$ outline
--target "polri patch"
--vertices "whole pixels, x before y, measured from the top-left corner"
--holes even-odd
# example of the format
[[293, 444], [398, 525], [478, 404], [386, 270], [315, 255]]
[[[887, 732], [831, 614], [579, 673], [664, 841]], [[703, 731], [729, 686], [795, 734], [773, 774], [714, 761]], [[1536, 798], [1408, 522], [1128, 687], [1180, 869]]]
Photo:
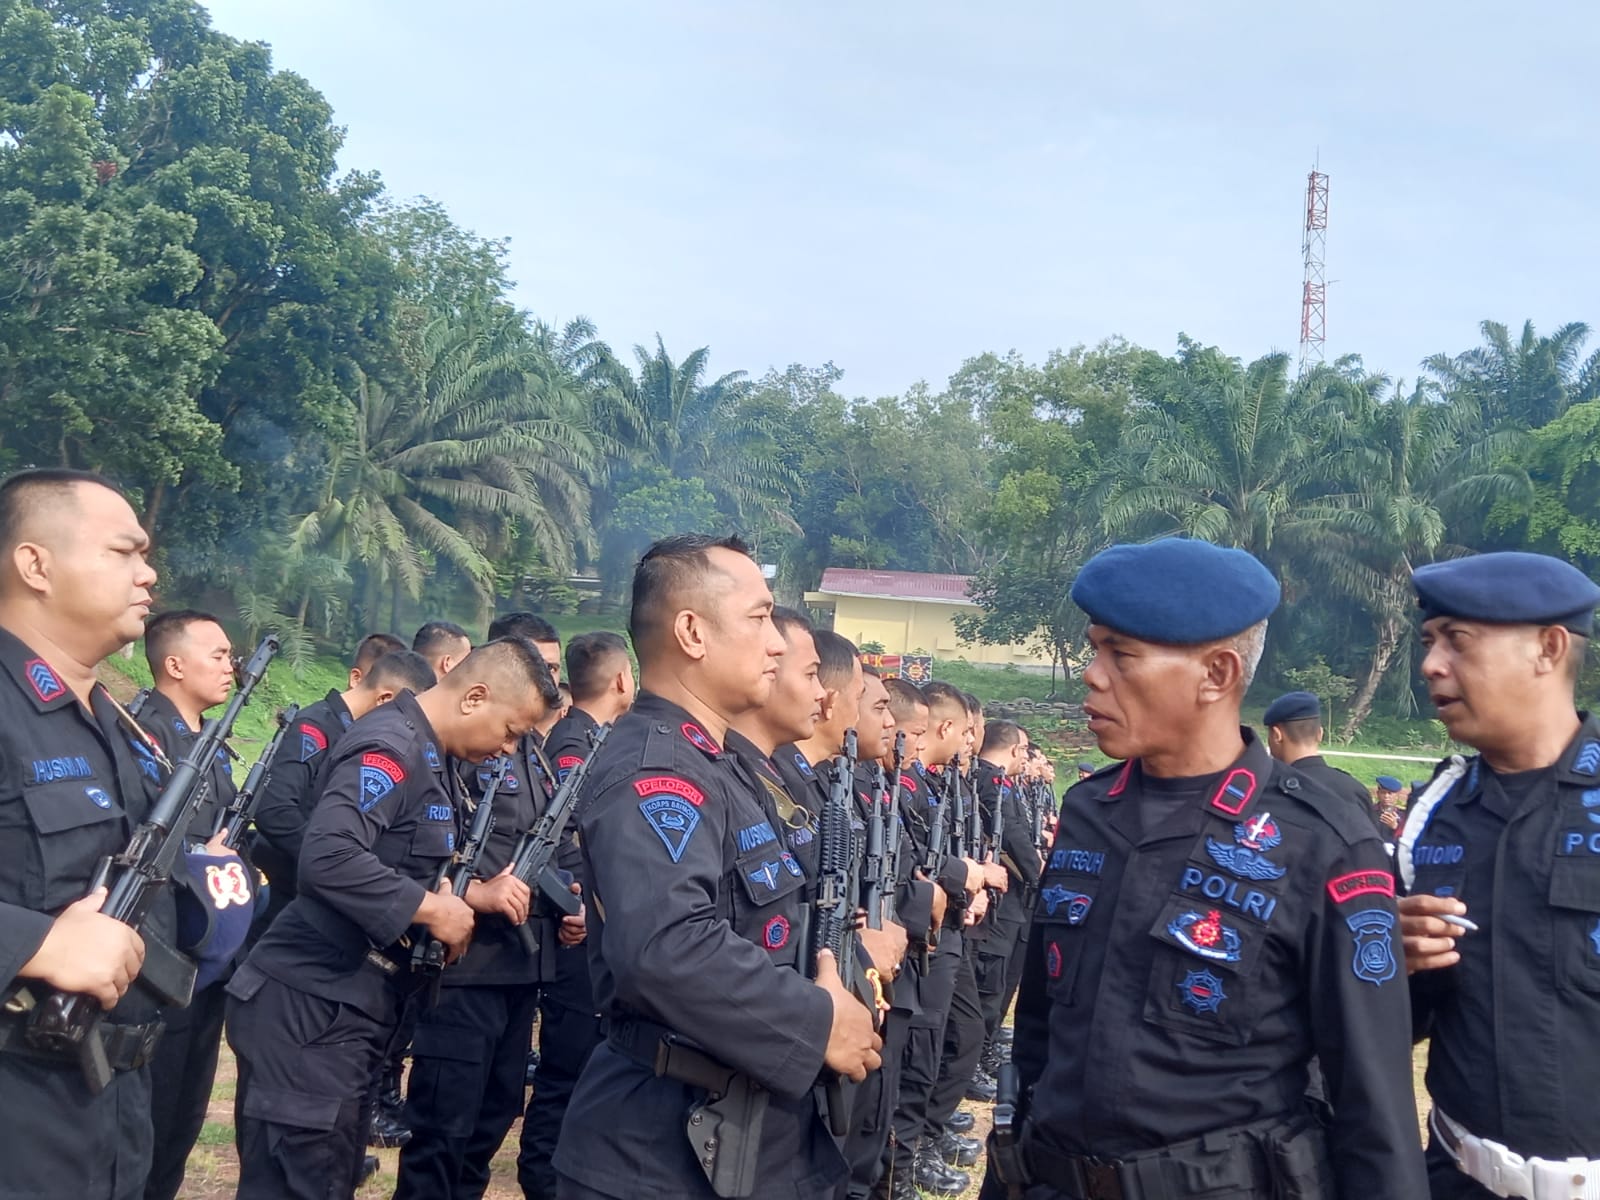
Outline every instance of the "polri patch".
[[1395, 896], [1395, 882], [1392, 873], [1380, 870], [1364, 870], [1350, 873], [1330, 880], [1327, 885], [1328, 892], [1334, 903], [1341, 904], [1361, 895], [1378, 895], [1390, 897]]
[[1168, 923], [1167, 932], [1188, 950], [1203, 957], [1217, 961], [1237, 962], [1241, 959], [1242, 939], [1236, 930], [1224, 924], [1219, 910], [1211, 910], [1203, 914], [1192, 911], [1181, 914]]
[[1261, 882], [1280, 879], [1287, 873], [1285, 868], [1268, 858], [1265, 852], [1282, 843], [1281, 831], [1268, 812], [1263, 814], [1234, 826], [1235, 844], [1231, 845], [1206, 837], [1206, 852], [1220, 868], [1240, 878]]
[[1047, 915], [1054, 916], [1059, 909], [1064, 909], [1068, 924], [1073, 925], [1080, 925], [1086, 917], [1092, 904], [1092, 897], [1086, 894], [1070, 890], [1059, 884], [1054, 884], [1040, 891], [1040, 900], [1045, 906]]
[[705, 732], [696, 724], [692, 722], [685, 722], [681, 727], [682, 734], [690, 743], [707, 755], [715, 757], [721, 754], [720, 749]]
[[161, 778], [160, 767], [150, 747], [141, 739], [129, 737], [128, 741], [136, 755], [140, 771], [148, 778], [159, 783]]
[[66, 691], [65, 686], [50, 666], [43, 659], [36, 658], [27, 662], [24, 667], [25, 676], [40, 701], [47, 704], [61, 697]]
[[406, 777], [403, 768], [389, 756], [375, 752], [363, 753], [361, 761], [359, 809], [363, 812], [369, 811], [390, 794]]
[[1355, 937], [1352, 969], [1357, 978], [1378, 986], [1394, 977], [1398, 970], [1392, 947], [1392, 931], [1396, 921], [1395, 914], [1384, 909], [1370, 909], [1354, 914], [1345, 920]]
[[1198, 1015], [1217, 1014], [1223, 1001], [1227, 999], [1222, 979], [1210, 971], [1202, 969], [1189, 971], [1177, 986], [1183, 1004]]
[[309, 762], [328, 747], [328, 739], [325, 733], [319, 728], [310, 724], [301, 725], [299, 761], [303, 763]]
[[633, 785], [637, 793], [642, 797], [670, 794], [680, 797], [696, 807], [702, 805], [705, 799], [704, 794], [697, 786], [684, 779], [674, 776], [659, 776], [636, 780]]
[[693, 804], [675, 794], [663, 793], [647, 797], [638, 805], [644, 818], [660, 839], [674, 863], [680, 862], [692, 835], [700, 821], [700, 816]]

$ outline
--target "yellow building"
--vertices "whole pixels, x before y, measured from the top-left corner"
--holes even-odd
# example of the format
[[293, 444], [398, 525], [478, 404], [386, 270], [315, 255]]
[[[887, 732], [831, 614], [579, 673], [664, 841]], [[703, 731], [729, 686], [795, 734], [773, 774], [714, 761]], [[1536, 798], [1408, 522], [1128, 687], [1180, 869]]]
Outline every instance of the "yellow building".
[[963, 658], [972, 663], [1050, 667], [1050, 656], [1019, 644], [1001, 645], [962, 642], [955, 629], [954, 617], [982, 611], [968, 598], [969, 576], [840, 568], [827, 568], [817, 590], [805, 594], [805, 604], [816, 610], [832, 613], [832, 630], [858, 644], [879, 642], [887, 654], [927, 653], [943, 659]]

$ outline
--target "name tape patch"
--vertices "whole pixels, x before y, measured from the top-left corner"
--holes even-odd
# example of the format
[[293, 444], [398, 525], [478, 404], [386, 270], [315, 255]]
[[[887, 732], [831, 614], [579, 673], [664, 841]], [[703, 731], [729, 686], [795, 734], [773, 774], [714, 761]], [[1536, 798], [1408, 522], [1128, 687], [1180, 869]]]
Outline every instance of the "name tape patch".
[[1395, 896], [1395, 882], [1392, 873], [1378, 870], [1354, 872], [1328, 880], [1327, 890], [1334, 903], [1344, 903], [1360, 895], [1378, 895], [1391, 897]]
[[668, 794], [680, 797], [697, 807], [703, 804], [705, 798], [703, 792], [695, 785], [679, 777], [669, 776], [661, 776], [636, 780], [633, 785], [636, 791], [641, 797], [645, 797]]

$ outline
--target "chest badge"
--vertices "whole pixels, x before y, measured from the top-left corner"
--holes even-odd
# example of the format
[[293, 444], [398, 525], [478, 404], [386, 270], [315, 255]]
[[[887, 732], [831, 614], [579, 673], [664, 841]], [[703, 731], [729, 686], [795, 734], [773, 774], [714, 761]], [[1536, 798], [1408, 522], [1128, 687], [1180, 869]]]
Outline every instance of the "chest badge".
[[1067, 920], [1069, 925], [1080, 925], [1086, 917], [1092, 903], [1092, 896], [1070, 890], [1059, 884], [1055, 884], [1043, 889], [1040, 894], [1040, 900], [1045, 906], [1048, 915], [1055, 916], [1058, 910], [1064, 907]]
[[1286, 874], [1286, 869], [1269, 859], [1265, 854], [1282, 843], [1282, 833], [1270, 814], [1265, 812], [1247, 821], [1236, 824], [1233, 828], [1235, 843], [1230, 845], [1209, 837], [1205, 840], [1207, 852], [1214, 862], [1224, 870], [1241, 878], [1257, 881], [1277, 880]]
[[1182, 1004], [1198, 1014], [1213, 1014], [1219, 1011], [1221, 1003], [1227, 999], [1222, 979], [1207, 969], [1189, 971], [1177, 986]]
[[1186, 948], [1202, 957], [1223, 962], [1239, 962], [1241, 955], [1242, 939], [1237, 931], [1222, 922], [1220, 910], [1211, 910], [1203, 914], [1191, 911], [1180, 915], [1168, 923], [1167, 932]]

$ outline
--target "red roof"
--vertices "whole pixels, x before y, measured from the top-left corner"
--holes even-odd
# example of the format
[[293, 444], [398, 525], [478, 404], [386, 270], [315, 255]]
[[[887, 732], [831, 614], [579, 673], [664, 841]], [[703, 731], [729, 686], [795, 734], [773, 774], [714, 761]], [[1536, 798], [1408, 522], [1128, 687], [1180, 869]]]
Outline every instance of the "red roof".
[[971, 577], [964, 575], [872, 570], [830, 567], [825, 570], [818, 590], [826, 593], [912, 600], [923, 600], [957, 604], [973, 604], [968, 594]]

